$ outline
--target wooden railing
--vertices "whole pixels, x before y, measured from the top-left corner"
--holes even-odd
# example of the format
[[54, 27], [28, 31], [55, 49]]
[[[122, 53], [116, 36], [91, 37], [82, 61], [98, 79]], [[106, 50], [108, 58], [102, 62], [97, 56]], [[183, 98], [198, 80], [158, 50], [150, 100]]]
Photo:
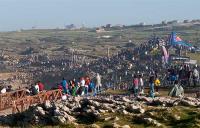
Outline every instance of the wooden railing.
[[12, 107], [12, 103], [13, 101], [19, 99], [24, 98], [28, 95], [26, 95], [26, 90], [24, 89], [20, 89], [22, 90], [18, 90], [10, 92], [9, 92], [2, 94], [0, 94], [0, 111], [8, 108]]
[[25, 110], [30, 106], [34, 104], [41, 104], [48, 100], [51, 101], [55, 101], [59, 99], [61, 99], [62, 95], [62, 91], [58, 89], [56, 90], [52, 90], [44, 92], [42, 92], [36, 95], [30, 96], [25, 97], [25, 98], [14, 100], [12, 104], [12, 113], [21, 112]]
[[25, 110], [30, 106], [34, 104], [39, 104], [43, 103], [48, 100], [53, 101], [54, 101], [61, 98], [62, 96], [62, 91], [58, 89], [57, 90], [53, 90], [41, 92], [39, 94], [31, 96], [26, 95], [26, 90], [24, 89], [20, 90], [14, 91], [13, 92], [9, 92], [4, 94], [0, 94], [0, 111], [8, 109], [12, 109], [12, 113], [21, 112]]

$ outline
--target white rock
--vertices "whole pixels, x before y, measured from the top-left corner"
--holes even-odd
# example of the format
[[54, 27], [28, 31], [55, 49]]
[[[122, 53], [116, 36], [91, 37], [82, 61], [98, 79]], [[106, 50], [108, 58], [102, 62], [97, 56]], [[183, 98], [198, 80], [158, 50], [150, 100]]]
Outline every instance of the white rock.
[[100, 126], [96, 124], [92, 124], [91, 127], [92, 128], [102, 128]]
[[122, 101], [130, 103], [131, 102], [133, 102], [125, 97], [124, 98], [123, 96]]
[[123, 128], [132, 128], [128, 125], [124, 125], [124, 126], [121, 127]]
[[48, 109], [52, 107], [51, 103], [48, 99], [47, 101], [45, 101], [44, 105], [45, 109]]
[[112, 119], [112, 117], [107, 117], [103, 120], [108, 121]]
[[54, 116], [51, 118], [53, 123], [56, 124], [65, 124], [66, 123], [66, 119], [62, 116]]
[[45, 112], [42, 107], [38, 106], [37, 106], [35, 110], [35, 111], [39, 113], [39, 115], [44, 116], [45, 116]]
[[121, 112], [125, 115], [126, 115], [130, 114], [125, 110], [124, 110]]
[[116, 116], [114, 120], [114, 121], [118, 121], [119, 119], [120, 118]]
[[105, 113], [106, 111], [101, 109], [97, 110], [101, 113]]
[[113, 124], [113, 128], [120, 128], [121, 126], [115, 122]]

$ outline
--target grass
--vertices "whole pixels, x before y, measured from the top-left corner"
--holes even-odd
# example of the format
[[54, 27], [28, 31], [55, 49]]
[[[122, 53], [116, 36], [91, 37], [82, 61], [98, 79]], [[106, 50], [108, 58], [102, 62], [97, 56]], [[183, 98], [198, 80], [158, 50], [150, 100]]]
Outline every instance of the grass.
[[197, 63], [200, 64], [200, 53], [188, 53], [188, 55], [187, 56], [194, 60], [197, 60]]

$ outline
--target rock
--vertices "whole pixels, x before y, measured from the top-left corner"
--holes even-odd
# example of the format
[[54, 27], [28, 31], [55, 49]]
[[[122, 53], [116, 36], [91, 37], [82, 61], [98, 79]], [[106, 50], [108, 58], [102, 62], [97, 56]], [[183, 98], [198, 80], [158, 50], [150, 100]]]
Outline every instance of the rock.
[[53, 114], [55, 115], [53, 116], [63, 116], [63, 115], [59, 109], [55, 109]]
[[101, 113], [106, 113], [106, 111], [101, 109], [97, 110]]
[[96, 124], [92, 124], [91, 127], [92, 128], [102, 128], [100, 126]]
[[175, 114], [174, 117], [175, 120], [180, 120], [181, 117]]
[[139, 101], [143, 101], [147, 103], [148, 104], [152, 102], [154, 100], [152, 98], [143, 96], [140, 96], [136, 99]]
[[125, 125], [120, 128], [132, 128], [128, 125]]
[[52, 108], [52, 105], [50, 101], [48, 99], [46, 102], [45, 100], [44, 107], [46, 110]]
[[117, 112], [113, 109], [110, 111], [113, 113]]
[[112, 117], [107, 117], [103, 120], [108, 121], [112, 119]]
[[53, 116], [52, 118], [52, 122], [55, 124], [65, 124], [66, 123], [66, 119], [62, 116]]
[[62, 106], [64, 107], [61, 107], [61, 111], [62, 110], [68, 113], [71, 113], [70, 109], [66, 106]]
[[67, 115], [65, 115], [65, 117], [68, 121], [68, 122], [72, 123], [70, 122], [75, 122], [76, 120], [73, 116]]
[[112, 108], [108, 106], [110, 105], [108, 104], [104, 104], [103, 103], [102, 108], [109, 111], [112, 111]]
[[116, 116], [114, 120], [114, 121], [118, 121], [119, 119], [120, 118]]
[[186, 97], [183, 99], [190, 101], [196, 102], [198, 100], [196, 98], [190, 97]]
[[181, 100], [180, 104], [186, 106], [191, 106], [195, 107], [196, 105], [194, 102], [186, 100]]
[[125, 110], [124, 110], [121, 112], [125, 115], [126, 115], [130, 114]]
[[94, 107], [98, 107], [96, 108], [100, 107], [100, 103], [96, 101], [93, 101], [92, 103]]
[[162, 124], [151, 118], [145, 118], [143, 119], [146, 124], [150, 125], [154, 125], [158, 127], [162, 126]]
[[122, 101], [130, 103], [131, 101], [125, 97], [124, 98], [123, 96]]
[[120, 128], [121, 126], [115, 122], [113, 124], [113, 128]]
[[39, 106], [37, 106], [35, 110], [40, 116], [45, 116], [45, 112], [43, 108]]
[[128, 107], [127, 108], [128, 111], [131, 112], [138, 113], [142, 113], [142, 115], [145, 111], [145, 110], [138, 106], [136, 106], [132, 104], [133, 105], [131, 105]]

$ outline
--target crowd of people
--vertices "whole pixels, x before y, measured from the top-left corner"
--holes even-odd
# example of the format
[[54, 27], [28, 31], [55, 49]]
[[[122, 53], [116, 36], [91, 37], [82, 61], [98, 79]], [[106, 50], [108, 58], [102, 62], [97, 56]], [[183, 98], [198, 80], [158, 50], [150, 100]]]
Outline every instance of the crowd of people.
[[[68, 95], [77, 96], [90, 95], [94, 96], [101, 92], [101, 85], [102, 87], [101, 80], [101, 76], [97, 73], [95, 78], [92, 81], [89, 76], [82, 77], [77, 80], [75, 79], [67, 81], [65, 78], [61, 79], [63, 80], [51, 89], [58, 89], [62, 90], [62, 91], [64, 95]], [[33, 95], [35, 95], [39, 93], [40, 92], [44, 91], [45, 88], [43, 83], [39, 81], [34, 84], [36, 85], [32, 85], [30, 90], [29, 93]]]
[[[132, 93], [136, 96], [144, 94], [144, 88], [149, 88], [149, 96], [154, 97], [155, 93], [159, 92], [159, 87], [164, 86], [170, 86], [183, 91], [183, 87], [190, 87], [199, 85], [199, 80], [200, 78], [199, 73], [200, 69], [197, 65], [193, 66], [186, 64], [182, 63], [180, 64], [170, 63], [163, 66], [161, 59], [162, 53], [155, 54], [151, 52], [154, 48], [159, 46], [159, 39], [154, 39], [140, 45], [140, 46], [132, 48], [123, 49], [115, 55], [109, 57], [103, 57], [82, 66], [78, 68], [73, 68], [69, 71], [70, 74], [74, 73], [73, 77], [78, 76], [78, 78], [80, 74], [86, 74], [86, 72], [93, 72], [94, 74], [98, 72], [99, 74], [96, 74], [95, 79], [93, 79], [88, 75], [82, 75], [84, 76], [77, 79], [67, 80], [72, 78], [64, 78], [61, 82], [56, 84], [53, 88], [57, 88], [62, 90], [64, 94], [76, 96], [79, 95], [88, 95], [90, 94], [95, 95], [99, 92], [101, 87], [105, 88], [122, 89], [128, 90], [132, 89], [134, 93]], [[39, 81], [32, 85], [30, 91], [33, 94], [37, 94], [45, 89], [44, 84]], [[66, 76], [62, 74], [61, 76]], [[5, 92], [5, 89], [2, 91]], [[172, 95], [172, 93], [169, 94]]]

